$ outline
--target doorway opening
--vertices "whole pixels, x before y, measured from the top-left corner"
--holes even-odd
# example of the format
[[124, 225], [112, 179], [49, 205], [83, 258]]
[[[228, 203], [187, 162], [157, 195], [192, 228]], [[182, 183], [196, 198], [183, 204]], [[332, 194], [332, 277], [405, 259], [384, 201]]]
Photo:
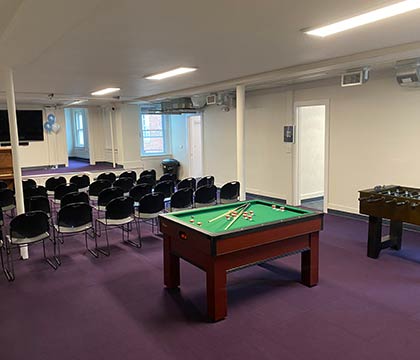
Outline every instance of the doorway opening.
[[188, 117], [188, 133], [189, 155], [189, 177], [193, 177], [198, 178], [203, 176], [203, 161], [202, 138], [202, 118], [201, 114], [197, 114]]
[[316, 102], [300, 102], [295, 104], [295, 112], [296, 138], [294, 162], [294, 179], [293, 181], [294, 189], [293, 193], [294, 205], [305, 207], [326, 212], [327, 211], [328, 197], [328, 117], [329, 105], [328, 101]]
[[80, 108], [69, 108], [65, 110], [66, 132], [66, 136], [69, 168], [80, 168], [90, 164], [90, 160], [88, 133], [88, 128], [87, 113], [86, 109]]

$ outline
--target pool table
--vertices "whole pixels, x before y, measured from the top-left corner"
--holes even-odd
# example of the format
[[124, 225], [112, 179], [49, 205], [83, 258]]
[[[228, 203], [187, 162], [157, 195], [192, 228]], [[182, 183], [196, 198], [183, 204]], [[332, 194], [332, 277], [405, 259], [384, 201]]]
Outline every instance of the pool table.
[[[209, 320], [216, 321], [224, 319], [227, 314], [227, 303], [226, 280], [227, 272], [281, 257], [301, 253], [301, 268], [303, 284], [310, 287], [317, 285], [318, 279], [318, 261], [319, 233], [323, 225], [323, 213], [293, 207], [260, 200], [254, 200], [224, 205], [219, 205], [159, 215], [160, 228], [164, 238], [164, 283], [167, 288], [177, 288], [180, 284], [180, 257], [206, 272], [207, 294], [207, 308]], [[225, 218], [234, 209], [242, 205], [247, 206], [246, 211], [252, 214], [252, 219], [246, 218], [239, 211], [236, 217]]]

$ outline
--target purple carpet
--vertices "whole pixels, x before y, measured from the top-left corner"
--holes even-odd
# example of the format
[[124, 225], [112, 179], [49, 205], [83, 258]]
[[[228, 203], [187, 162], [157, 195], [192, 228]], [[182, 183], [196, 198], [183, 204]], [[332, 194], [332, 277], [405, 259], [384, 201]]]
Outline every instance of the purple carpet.
[[185, 261], [181, 265], [181, 292], [164, 291], [162, 267], [162, 238], [152, 235], [148, 225], [142, 225], [144, 240], [143, 249], [136, 249], [122, 244], [119, 231], [113, 231], [111, 256], [95, 259], [85, 253], [82, 238], [68, 238], [62, 248], [62, 265], [56, 272], [41, 260], [41, 245], [32, 247], [30, 260], [16, 262], [16, 280], [13, 284], [0, 277], [0, 358], [9, 360], [96, 359], [184, 359], [264, 359], [301, 360], [419, 359], [420, 348], [420, 233], [404, 231], [403, 248], [400, 252], [385, 249], [377, 261], [366, 257], [367, 222], [326, 214], [325, 229], [321, 234], [320, 263], [320, 282], [317, 287], [307, 288], [299, 283], [300, 256], [294, 256], [231, 273], [228, 277], [228, 317], [223, 322], [211, 323], [205, 322], [205, 274]]
[[102, 163], [94, 165], [90, 165], [88, 162], [84, 162], [75, 160], [69, 160], [69, 167], [52, 168], [50, 167], [46, 168], [24, 169], [22, 171], [22, 175], [25, 176], [43, 175], [50, 174], [58, 174], [74, 172], [80, 172], [80, 173], [88, 171], [95, 171], [93, 172], [102, 171], [111, 171], [116, 170], [112, 166], [112, 164], [106, 163]]

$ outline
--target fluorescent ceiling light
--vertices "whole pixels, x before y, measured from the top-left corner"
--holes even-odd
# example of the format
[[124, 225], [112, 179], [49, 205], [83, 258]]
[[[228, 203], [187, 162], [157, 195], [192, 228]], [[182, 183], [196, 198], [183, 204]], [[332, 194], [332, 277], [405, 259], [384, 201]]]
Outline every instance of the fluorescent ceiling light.
[[198, 68], [180, 67], [175, 69], [161, 73], [145, 77], [147, 78], [145, 79], [154, 80], [160, 80], [171, 77], [187, 73], [196, 71], [197, 69]]
[[105, 89], [99, 90], [92, 93], [91, 94], [91, 95], [96, 96], [106, 95], [107, 94], [119, 91], [121, 89], [119, 88], [107, 88]]
[[89, 100], [78, 100], [74, 101], [67, 105], [67, 106], [71, 106], [76, 105], [87, 102]]
[[420, 8], [420, 0], [407, 0], [375, 10], [353, 17], [322, 27], [310, 30], [303, 30], [307, 34], [322, 37], [324, 37], [360, 26], [371, 23], [391, 17], [409, 12]]

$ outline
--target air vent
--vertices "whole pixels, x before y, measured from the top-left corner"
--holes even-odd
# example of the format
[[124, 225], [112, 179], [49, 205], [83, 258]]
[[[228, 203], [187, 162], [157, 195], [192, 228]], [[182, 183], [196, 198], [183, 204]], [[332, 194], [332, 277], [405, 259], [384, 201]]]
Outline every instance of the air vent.
[[359, 70], [353, 71], [349, 71], [346, 73], [341, 75], [341, 86], [343, 87], [356, 86], [364, 84], [369, 78], [369, 69], [361, 69]]
[[420, 87], [420, 59], [412, 59], [410, 60], [399, 61], [396, 66], [396, 77], [397, 81], [401, 86], [412, 87]]

